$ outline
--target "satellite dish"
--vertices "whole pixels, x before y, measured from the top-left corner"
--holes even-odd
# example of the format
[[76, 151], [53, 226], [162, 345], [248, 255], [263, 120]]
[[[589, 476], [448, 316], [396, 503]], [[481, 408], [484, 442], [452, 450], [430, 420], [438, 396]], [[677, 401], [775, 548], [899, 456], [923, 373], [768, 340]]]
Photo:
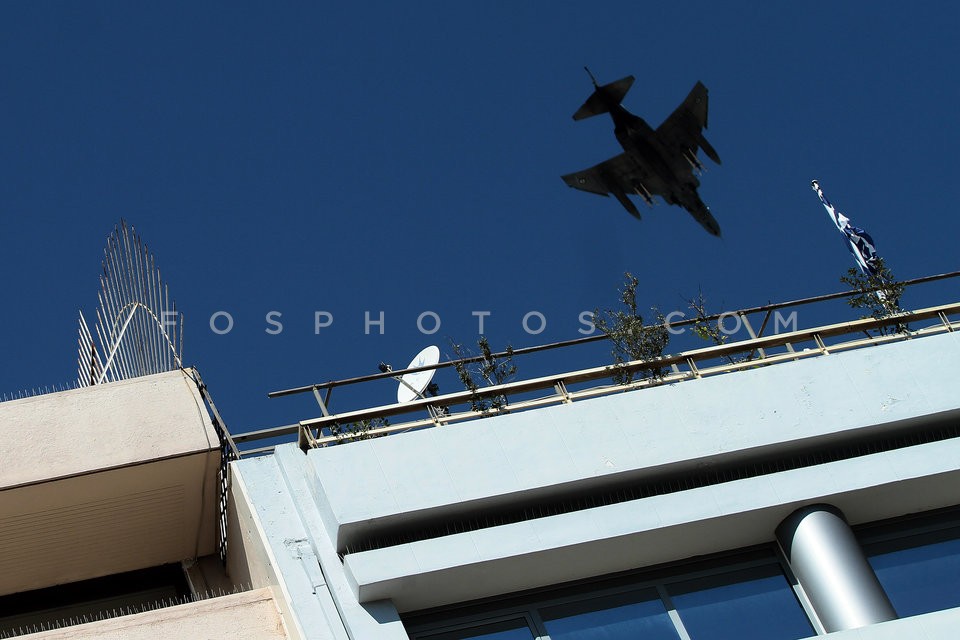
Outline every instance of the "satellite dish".
[[[399, 379], [400, 383], [397, 392], [397, 403], [405, 403], [420, 397], [431, 381], [435, 373], [434, 369], [404, 374]], [[417, 368], [439, 364], [440, 352], [438, 346], [432, 345], [425, 348], [414, 357], [407, 368]]]

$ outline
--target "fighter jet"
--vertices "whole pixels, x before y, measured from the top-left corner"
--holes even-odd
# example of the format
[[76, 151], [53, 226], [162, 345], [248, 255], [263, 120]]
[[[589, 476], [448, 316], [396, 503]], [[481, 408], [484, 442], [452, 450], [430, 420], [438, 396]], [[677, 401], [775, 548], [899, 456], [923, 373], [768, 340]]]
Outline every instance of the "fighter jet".
[[632, 75], [602, 86], [598, 85], [591, 72], [587, 69], [595, 90], [573, 116], [573, 120], [580, 120], [604, 113], [609, 113], [615, 125], [614, 134], [625, 152], [606, 161], [584, 170], [561, 177], [571, 187], [605, 196], [612, 193], [630, 214], [640, 219], [640, 212], [626, 194], [638, 194], [652, 207], [654, 195], [660, 195], [667, 203], [682, 206], [712, 235], [720, 237], [720, 226], [696, 192], [703, 166], [696, 156], [699, 147], [715, 163], [720, 164], [720, 157], [701, 132], [707, 125], [708, 91], [699, 80], [686, 98], [657, 129], [653, 129], [641, 118], [629, 112], [620, 103], [636, 79]]

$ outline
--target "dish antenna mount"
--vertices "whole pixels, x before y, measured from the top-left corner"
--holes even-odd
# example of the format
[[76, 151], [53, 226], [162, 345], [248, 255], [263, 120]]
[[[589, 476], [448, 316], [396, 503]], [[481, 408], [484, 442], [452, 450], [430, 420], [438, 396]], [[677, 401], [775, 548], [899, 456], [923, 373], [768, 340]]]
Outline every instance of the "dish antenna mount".
[[[436, 369], [427, 369], [403, 374], [402, 376], [395, 377], [399, 384], [397, 391], [397, 403], [403, 403], [409, 402], [417, 398], [424, 398], [423, 391], [428, 390]], [[415, 369], [425, 367], [432, 367], [440, 362], [440, 349], [434, 345], [430, 345], [419, 352], [408, 365], [407, 369]], [[393, 370], [389, 365], [381, 363], [379, 368], [385, 372]]]

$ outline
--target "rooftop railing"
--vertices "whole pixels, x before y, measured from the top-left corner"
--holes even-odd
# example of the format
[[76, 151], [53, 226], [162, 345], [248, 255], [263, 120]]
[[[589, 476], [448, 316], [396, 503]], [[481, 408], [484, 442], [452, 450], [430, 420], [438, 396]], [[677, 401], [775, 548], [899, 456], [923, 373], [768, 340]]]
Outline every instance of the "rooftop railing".
[[[433, 427], [585, 399], [818, 356], [960, 329], [960, 320], [950, 318], [960, 315], [960, 302], [913, 310], [877, 319], [870, 318], [766, 335], [772, 315], [779, 311], [853, 296], [860, 292], [848, 291], [750, 308], [671, 323], [672, 329], [735, 317], [747, 331], [749, 339], [685, 351], [647, 361], [639, 360], [616, 365], [616, 371], [640, 377], [626, 384], [611, 383], [614, 364], [563, 372], [512, 382], [335, 414], [329, 412], [330, 394], [334, 388], [401, 376], [410, 373], [484, 361], [483, 356], [451, 360], [428, 366], [386, 372], [270, 392], [271, 398], [312, 392], [322, 415], [293, 424], [234, 435], [232, 440], [241, 444], [296, 435], [301, 447], [305, 449], [412, 430]], [[568, 341], [517, 349], [508, 354], [513, 357], [609, 339], [604, 333]], [[901, 282], [906, 287], [960, 276], [959, 271]], [[243, 457], [271, 452], [274, 444], [241, 450]], [[497, 399], [497, 407], [480, 411], [473, 408], [478, 401]], [[762, 317], [756, 332], [749, 318]], [[349, 425], [363, 425], [360, 429], [343, 429]], [[402, 415], [400, 423], [387, 421]], [[496, 353], [493, 357], [506, 357], [508, 353]]]

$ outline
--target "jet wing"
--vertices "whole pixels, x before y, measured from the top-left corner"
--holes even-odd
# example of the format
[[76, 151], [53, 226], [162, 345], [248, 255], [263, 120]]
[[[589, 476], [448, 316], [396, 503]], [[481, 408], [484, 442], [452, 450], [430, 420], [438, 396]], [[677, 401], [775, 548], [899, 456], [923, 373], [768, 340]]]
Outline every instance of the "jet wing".
[[688, 153], [695, 157], [698, 148], [702, 148], [708, 157], [720, 165], [720, 160], [716, 152], [703, 136], [702, 129], [707, 127], [708, 117], [708, 90], [699, 80], [686, 98], [656, 130], [657, 135], [663, 144], [678, 154], [684, 155]]
[[[667, 200], [667, 190], [661, 179], [624, 153], [587, 169], [562, 176], [565, 183], [570, 187], [604, 196], [614, 195], [630, 214], [640, 219], [640, 214], [633, 202], [627, 197], [627, 193], [640, 195], [651, 204], [652, 196], [659, 195]], [[681, 206], [688, 211], [701, 226], [713, 235], [720, 236], [720, 226], [696, 193], [692, 191], [689, 196], [673, 203]]]
[[653, 195], [664, 195], [666, 191], [663, 182], [658, 176], [631, 157], [624, 153], [584, 170], [562, 176], [565, 183], [570, 187], [604, 196], [612, 193], [630, 213], [639, 219], [640, 215], [635, 206], [627, 197], [629, 193], [640, 195], [650, 202]]

